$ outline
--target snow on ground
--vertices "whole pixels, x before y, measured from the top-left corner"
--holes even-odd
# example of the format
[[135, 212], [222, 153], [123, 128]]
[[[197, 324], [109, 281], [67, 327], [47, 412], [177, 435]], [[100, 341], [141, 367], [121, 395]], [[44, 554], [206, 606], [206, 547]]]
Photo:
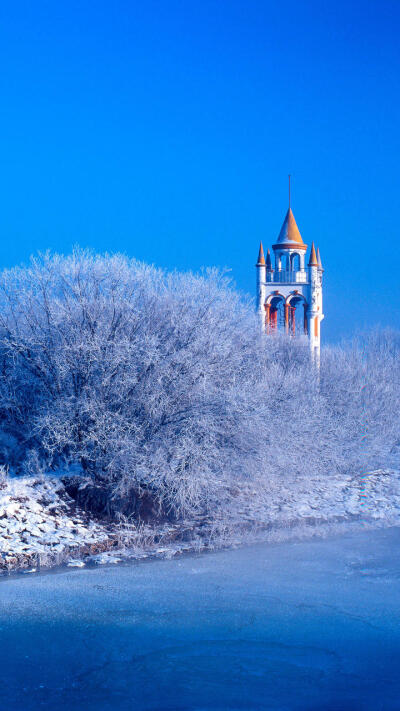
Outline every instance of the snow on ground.
[[331, 523], [336, 521], [362, 519], [367, 522], [383, 522], [388, 525], [400, 524], [400, 471], [380, 469], [355, 476], [344, 475], [340, 478], [327, 475], [323, 478], [319, 477], [299, 477], [291, 480], [284, 476], [272, 481], [269, 489], [262, 490], [251, 485], [241, 489], [236, 499], [236, 506], [231, 508], [227, 518], [231, 520], [235, 519], [255, 525], [287, 528], [300, 523], [312, 525]]
[[363, 476], [319, 479], [305, 478], [290, 481], [284, 477], [272, 482], [268, 490], [249, 484], [234, 493], [229, 505], [215, 509], [212, 516], [204, 516], [177, 524], [139, 525], [125, 523], [117, 525], [90, 519], [86, 513], [75, 506], [59, 478], [9, 478], [0, 491], [0, 572], [21, 569], [34, 572], [39, 569], [65, 563], [70, 567], [82, 567], [87, 563], [99, 565], [149, 557], [170, 558], [182, 553], [238, 545], [245, 540], [282, 540], [292, 537], [304, 537], [323, 535], [334, 527], [361, 524], [365, 526], [388, 526], [400, 524], [400, 472], [385, 470], [366, 472]]
[[95, 564], [107, 564], [120, 562], [128, 557], [138, 559], [146, 557], [170, 557], [185, 550], [193, 550], [194, 546], [182, 540], [179, 544], [172, 542], [179, 534], [180, 538], [191, 537], [195, 523], [180, 525], [165, 524], [154, 527], [142, 525], [116, 524], [90, 519], [87, 513], [77, 507], [67, 493], [59, 478], [47, 477], [40, 479], [25, 477], [8, 479], [0, 490], [0, 573], [15, 570], [30, 572], [65, 563], [70, 567], [82, 567], [88, 562]]
[[100, 552], [109, 540], [109, 533], [104, 526], [87, 519], [84, 512], [76, 510], [59, 480], [51, 478], [40, 480], [32, 478], [16, 478], [8, 480], [5, 486], [0, 492], [0, 571], [40, 565], [45, 566], [59, 563], [76, 552], [80, 552], [84, 549]]

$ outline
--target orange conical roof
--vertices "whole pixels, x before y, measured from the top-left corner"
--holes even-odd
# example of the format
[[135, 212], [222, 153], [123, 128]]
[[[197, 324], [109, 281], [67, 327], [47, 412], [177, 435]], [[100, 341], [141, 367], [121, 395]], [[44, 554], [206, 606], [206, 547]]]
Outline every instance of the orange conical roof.
[[317, 248], [317, 260], [319, 269], [323, 271], [322, 263], [321, 259], [320, 252], [319, 248]]
[[295, 248], [306, 249], [306, 246], [303, 241], [291, 208], [289, 207], [277, 240], [276, 244], [273, 245], [274, 248]]
[[265, 260], [262, 242], [260, 242], [259, 254], [258, 255], [257, 266], [260, 265], [264, 266], [265, 264]]
[[308, 264], [308, 266], [318, 266], [317, 256], [316, 253], [315, 249], [314, 242], [312, 242], [310, 257]]

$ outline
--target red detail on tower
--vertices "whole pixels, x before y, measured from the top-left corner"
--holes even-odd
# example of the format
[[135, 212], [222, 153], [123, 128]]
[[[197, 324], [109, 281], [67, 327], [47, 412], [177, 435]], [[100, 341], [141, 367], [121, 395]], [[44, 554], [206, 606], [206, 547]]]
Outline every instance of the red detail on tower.
[[265, 313], [266, 311], [265, 320], [265, 324], [267, 335], [270, 331], [270, 311], [271, 307], [270, 304], [266, 304], [265, 307]]
[[284, 304], [284, 320], [285, 332], [288, 333], [289, 331], [289, 311], [290, 307], [289, 304]]
[[296, 307], [290, 307], [290, 312], [291, 330], [292, 334], [295, 335], [295, 315]]

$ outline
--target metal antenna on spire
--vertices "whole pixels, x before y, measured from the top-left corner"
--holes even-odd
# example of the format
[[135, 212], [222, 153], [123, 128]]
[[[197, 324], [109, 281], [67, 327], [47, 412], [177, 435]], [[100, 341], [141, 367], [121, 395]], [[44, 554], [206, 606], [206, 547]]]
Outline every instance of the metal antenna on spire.
[[291, 176], [289, 173], [288, 177], [288, 181], [289, 195], [289, 210], [291, 206]]

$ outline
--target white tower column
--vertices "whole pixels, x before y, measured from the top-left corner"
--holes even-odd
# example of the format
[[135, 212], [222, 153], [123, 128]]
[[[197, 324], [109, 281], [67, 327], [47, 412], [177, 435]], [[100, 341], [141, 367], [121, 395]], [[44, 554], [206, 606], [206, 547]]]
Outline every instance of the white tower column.
[[262, 242], [260, 246], [258, 258], [256, 266], [256, 309], [260, 321], [261, 331], [265, 333], [265, 310], [264, 306], [266, 297], [266, 265]]
[[319, 309], [321, 298], [321, 283], [317, 258], [315, 250], [314, 243], [312, 243], [310, 258], [308, 265], [309, 269], [310, 295], [308, 313], [307, 311], [308, 323], [308, 333], [312, 360], [318, 368], [319, 367], [320, 357], [320, 323], [322, 314]]

